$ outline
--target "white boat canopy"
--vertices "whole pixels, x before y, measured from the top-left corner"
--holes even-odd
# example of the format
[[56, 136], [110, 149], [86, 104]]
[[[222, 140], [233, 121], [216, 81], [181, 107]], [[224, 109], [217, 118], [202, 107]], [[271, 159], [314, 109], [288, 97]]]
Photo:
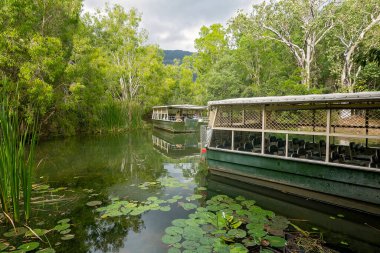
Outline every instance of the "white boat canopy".
[[368, 102], [375, 101], [380, 101], [380, 92], [362, 92], [358, 93], [340, 93], [326, 94], [308, 95], [286, 96], [255, 97], [247, 98], [239, 98], [222, 100], [214, 101], [209, 101], [207, 106], [242, 104], [240, 105], [249, 104], [295, 104], [318, 103], [341, 102], [349, 102], [364, 101]]
[[195, 110], [206, 110], [207, 108], [207, 106], [202, 106], [186, 104], [182, 104], [184, 105], [170, 105], [158, 106], [154, 106], [153, 109], [166, 109], [164, 108], [171, 109], [178, 109]]

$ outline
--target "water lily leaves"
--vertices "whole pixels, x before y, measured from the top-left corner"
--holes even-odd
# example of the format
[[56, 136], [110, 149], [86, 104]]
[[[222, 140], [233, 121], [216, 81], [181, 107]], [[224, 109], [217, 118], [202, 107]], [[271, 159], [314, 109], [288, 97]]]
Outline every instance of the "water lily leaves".
[[183, 229], [181, 227], [171, 226], [172, 227], [168, 227], [165, 229], [165, 233], [169, 235], [174, 235], [179, 234], [180, 236], [183, 232]]
[[60, 234], [63, 235], [67, 234], [71, 232], [71, 229], [67, 229], [62, 231], [61, 230]]
[[70, 226], [70, 224], [64, 223], [65, 224], [60, 224], [56, 225], [53, 229], [58, 231], [59, 232], [60, 232], [69, 228]]
[[51, 248], [45, 248], [47, 249], [42, 249], [36, 252], [37, 253], [55, 253], [55, 250]]
[[205, 236], [201, 238], [199, 242], [201, 243], [199, 244], [206, 245], [213, 245], [216, 239], [212, 237], [206, 236]]
[[268, 233], [262, 229], [258, 228], [256, 228], [254, 229], [248, 230], [248, 234], [255, 237], [255, 238], [259, 238], [263, 237]]
[[290, 222], [285, 217], [281, 216], [276, 216], [272, 218], [269, 224], [269, 226], [273, 229], [279, 229], [283, 230], [283, 229], [287, 228]]
[[158, 200], [158, 198], [154, 196], [150, 197], [148, 197], [147, 200], [151, 202], [154, 202]]
[[58, 223], [63, 224], [61, 223], [66, 223], [70, 222], [70, 219], [68, 218], [64, 218], [66, 219], [62, 219], [57, 222]]
[[159, 210], [162, 211], [167, 212], [171, 210], [171, 207], [169, 206], [162, 206], [162, 208], [161, 206]]
[[265, 239], [269, 241], [270, 245], [270, 246], [275, 247], [282, 247], [286, 246], [287, 242], [284, 238], [276, 236], [266, 236]]
[[4, 250], [4, 249], [8, 248], [9, 245], [8, 245], [4, 243], [0, 242], [0, 251]]
[[173, 196], [172, 199], [174, 199], [179, 200], [183, 198], [183, 196], [177, 195]]
[[182, 243], [182, 247], [186, 249], [195, 249], [199, 247], [200, 245], [200, 244], [194, 241], [191, 241], [187, 240], [183, 242]]
[[76, 236], [72, 234], [66, 234], [60, 238], [62, 239], [60, 240], [70, 240], [74, 238]]
[[273, 253], [273, 251], [269, 249], [262, 249], [261, 248], [260, 253]]
[[42, 236], [48, 232], [48, 230], [44, 229], [40, 229], [36, 228], [38, 229], [33, 229], [33, 231], [30, 231], [30, 230], [25, 233], [25, 236], [28, 237], [36, 237], [36, 235], [38, 236]]
[[99, 201], [96, 200], [88, 202], [85, 204], [90, 207], [98, 206], [102, 204], [102, 201]]
[[185, 227], [187, 226], [186, 219], [176, 219], [171, 222], [174, 226], [179, 227]]
[[200, 228], [198, 227], [188, 226], [184, 228], [183, 237], [188, 240], [195, 241], [201, 240], [199, 239], [203, 237], [204, 231]]
[[193, 195], [192, 195], [188, 197], [186, 197], [186, 200], [191, 201], [203, 198], [203, 196], [199, 194], [195, 194]]
[[241, 229], [232, 229], [228, 231], [227, 235], [233, 237], [238, 238], [242, 238], [246, 237], [246, 233], [247, 235], [246, 231], [245, 231]]
[[197, 190], [200, 191], [205, 191], [208, 189], [205, 187], [198, 187]]
[[242, 244], [243, 242], [245, 246], [248, 247], [256, 246], [257, 244], [258, 243], [254, 240], [250, 238], [245, 238], [247, 239], [242, 240]]
[[181, 206], [186, 210], [190, 210], [198, 208], [196, 207], [198, 206], [192, 203], [181, 203], [180, 206]]
[[135, 216], [139, 215], [145, 212], [146, 210], [146, 209], [142, 207], [139, 207], [133, 210], [129, 213], [130, 215]]
[[13, 229], [12, 229], [7, 232], [3, 233], [4, 237], [8, 237], [8, 238], [12, 237], [16, 237], [22, 235], [24, 235], [28, 230], [27, 228], [23, 227], [17, 227]]
[[163, 243], [168, 244], [173, 244], [181, 241], [182, 237], [181, 236], [177, 234], [175, 235], [170, 235], [166, 234], [161, 238], [163, 239], [161, 239]]
[[230, 246], [230, 253], [248, 253], [248, 249], [244, 247], [244, 245], [237, 243]]
[[198, 247], [196, 252], [199, 253], [208, 253], [212, 252], [212, 246], [208, 245], [203, 245], [199, 247]]
[[244, 206], [249, 209], [249, 208], [255, 204], [256, 202], [253, 200], [245, 200], [241, 202], [241, 205]]
[[181, 253], [181, 250], [177, 249], [179, 248], [172, 247], [168, 249], [168, 253]]
[[21, 245], [21, 246], [18, 247], [18, 249], [26, 252], [31, 251], [39, 247], [40, 244], [37, 242], [29, 242], [31, 243], [26, 243]]

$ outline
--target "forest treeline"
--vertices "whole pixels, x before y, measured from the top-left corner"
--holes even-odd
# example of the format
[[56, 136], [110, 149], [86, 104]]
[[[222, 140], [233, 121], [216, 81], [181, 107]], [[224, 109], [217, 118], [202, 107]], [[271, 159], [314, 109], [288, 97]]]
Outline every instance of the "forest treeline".
[[142, 14], [134, 8], [124, 8], [118, 5], [107, 6], [95, 13], [82, 13], [82, 0], [2, 0], [0, 8], [0, 90], [2, 98], [26, 120], [30, 122], [38, 118], [43, 135], [72, 135], [77, 133], [141, 127], [142, 117], [148, 113], [153, 105], [190, 103], [203, 104], [210, 100], [240, 97], [380, 90], [380, 2], [376, 0], [300, 0], [267, 1], [253, 6], [250, 13], [238, 12], [225, 26], [218, 24], [202, 27], [194, 44], [197, 52], [171, 65], [163, 65], [163, 52], [158, 45], [147, 44], [148, 32], [140, 28]]

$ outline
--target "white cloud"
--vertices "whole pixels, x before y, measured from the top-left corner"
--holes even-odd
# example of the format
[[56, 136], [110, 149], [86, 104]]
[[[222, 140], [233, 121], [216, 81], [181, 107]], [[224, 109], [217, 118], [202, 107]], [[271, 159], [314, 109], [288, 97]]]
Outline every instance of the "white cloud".
[[[195, 51], [194, 46], [194, 41], [198, 36], [200, 28], [204, 25], [208, 26], [214, 23], [222, 23], [224, 26], [228, 20], [239, 10], [248, 11], [254, 2], [261, 0], [131, 0], [127, 1], [119, 0], [108, 0], [110, 5], [118, 4], [128, 9], [135, 6], [142, 15], [142, 27], [148, 31], [149, 35], [149, 43], [157, 44], [163, 49], [179, 49], [191, 51]], [[100, 0], [84, 0], [84, 11], [94, 11], [95, 9], [104, 8], [106, 1]]]

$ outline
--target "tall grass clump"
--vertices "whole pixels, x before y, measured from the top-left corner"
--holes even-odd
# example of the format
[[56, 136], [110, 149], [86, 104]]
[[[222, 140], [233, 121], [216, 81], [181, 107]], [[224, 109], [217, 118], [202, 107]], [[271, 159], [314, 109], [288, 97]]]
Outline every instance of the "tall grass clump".
[[103, 106], [101, 113], [100, 120], [100, 124], [101, 128], [111, 131], [116, 131], [128, 129], [136, 129], [142, 127], [142, 117], [143, 111], [142, 106], [135, 102], [130, 101], [126, 102], [122, 101], [110, 101]]
[[20, 120], [17, 110], [12, 110], [8, 103], [3, 101], [0, 106], [0, 193], [1, 206], [3, 211], [16, 222], [20, 222], [21, 212], [20, 207], [23, 206], [24, 215], [26, 222], [30, 217], [31, 186], [32, 172], [35, 163], [34, 158], [37, 135], [36, 122], [29, 124]]

